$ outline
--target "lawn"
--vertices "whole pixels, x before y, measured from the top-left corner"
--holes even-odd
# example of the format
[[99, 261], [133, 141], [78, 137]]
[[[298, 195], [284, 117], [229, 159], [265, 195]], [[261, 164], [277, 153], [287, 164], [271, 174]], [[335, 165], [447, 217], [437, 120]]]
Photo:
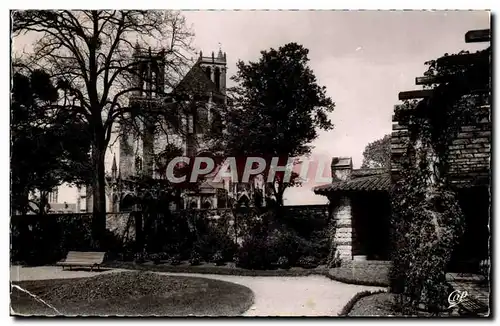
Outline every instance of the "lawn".
[[398, 310], [395, 305], [396, 299], [396, 295], [392, 293], [376, 293], [370, 295], [361, 297], [352, 307], [347, 315], [350, 317], [365, 317], [369, 316], [374, 317], [390, 317], [388, 316], [397, 317], [455, 317], [459, 316], [454, 310], [444, 311], [437, 316], [434, 315], [426, 311], [421, 310], [417, 310], [413, 316], [407, 316], [403, 315], [399, 308]]
[[379, 316], [403, 316], [395, 312], [394, 305], [394, 294], [388, 293], [377, 293], [360, 298], [354, 305], [348, 314], [348, 316], [370, 316], [374, 317]]
[[[121, 272], [86, 278], [14, 282], [14, 284], [28, 291], [53, 307], [62, 315], [113, 316], [224, 316], [239, 316], [253, 304], [253, 294], [251, 290], [243, 286], [227, 282], [195, 277], [166, 276], [147, 272]], [[12, 286], [11, 297], [12, 314], [33, 315], [58, 315], [55, 310], [45, 304], [38, 301], [28, 294]]]
[[326, 274], [328, 270], [325, 266], [319, 266], [315, 268], [308, 269], [300, 267], [292, 267], [288, 269], [280, 269], [254, 270], [236, 267], [234, 263], [227, 263], [221, 266], [217, 266], [212, 263], [202, 263], [199, 265], [193, 266], [187, 261], [183, 261], [178, 265], [171, 265], [165, 262], [160, 264], [155, 264], [151, 262], [147, 262], [142, 264], [139, 264], [132, 262], [112, 261], [104, 263], [104, 266], [108, 268], [127, 269], [163, 272], [184, 273], [193, 273], [210, 274], [227, 275], [250, 276], [304, 276], [320, 274], [321, 275]]
[[371, 268], [368, 266], [364, 267], [341, 267], [333, 268], [328, 270], [328, 275], [331, 279], [350, 284], [366, 285], [371, 286], [380, 286], [385, 287], [389, 286], [389, 269], [387, 266], [383, 266], [376, 268]]

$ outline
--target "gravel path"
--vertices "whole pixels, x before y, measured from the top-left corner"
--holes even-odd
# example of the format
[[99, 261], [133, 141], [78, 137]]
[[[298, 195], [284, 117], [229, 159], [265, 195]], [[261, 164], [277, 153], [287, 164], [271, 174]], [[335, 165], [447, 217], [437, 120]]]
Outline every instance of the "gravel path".
[[[260, 277], [181, 273], [159, 273], [159, 274], [203, 277], [236, 283], [250, 288], [255, 293], [255, 303], [243, 316], [337, 316], [345, 304], [358, 292], [366, 290], [380, 290], [380, 287], [352, 285], [334, 281], [320, 275], [296, 277]], [[64, 271], [59, 267], [52, 267], [48, 266], [27, 268], [12, 266], [11, 271], [11, 280], [29, 280], [44, 279], [88, 277], [104, 273], [123, 271], [116, 269], [100, 272], [74, 271]]]

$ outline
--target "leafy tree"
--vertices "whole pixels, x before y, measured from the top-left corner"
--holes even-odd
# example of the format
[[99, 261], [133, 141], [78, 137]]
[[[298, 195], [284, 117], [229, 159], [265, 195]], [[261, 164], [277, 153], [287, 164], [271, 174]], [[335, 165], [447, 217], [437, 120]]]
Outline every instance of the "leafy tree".
[[[88, 181], [90, 167], [86, 164], [89, 160], [90, 138], [86, 132], [86, 126], [68, 112], [55, 108], [59, 95], [48, 74], [40, 70], [36, 70], [26, 74], [20, 72], [14, 73], [12, 87], [11, 120], [11, 148], [12, 208], [25, 214], [34, 208], [29, 204], [38, 206], [37, 213], [45, 213], [48, 193], [64, 182], [81, 183]], [[38, 201], [29, 198], [38, 192]]]
[[381, 168], [390, 169], [391, 151], [391, 135], [389, 134], [382, 138], [368, 144], [365, 148], [363, 153], [363, 157], [362, 168]]
[[[261, 52], [259, 61], [245, 63], [241, 60], [237, 64], [238, 72], [231, 78], [237, 85], [230, 90], [231, 103], [224, 115], [225, 131], [220, 137], [224, 154], [242, 159], [239, 165], [244, 165], [245, 157], [254, 156], [266, 159], [268, 169], [272, 157], [279, 157], [278, 165], [285, 165], [288, 159], [306, 155], [311, 152], [310, 143], [318, 137], [317, 129], [331, 130], [333, 126], [327, 115], [334, 110], [334, 103], [326, 94], [326, 88], [318, 85], [315, 75], [308, 65], [308, 49], [296, 43], [288, 43], [276, 49], [272, 48]], [[299, 183], [296, 173], [292, 174], [290, 180], [285, 180], [285, 173], [276, 173], [274, 180], [266, 184], [279, 206], [283, 206], [283, 195], [286, 188]], [[242, 173], [243, 169], [238, 168], [238, 172]], [[264, 173], [267, 180], [267, 168]]]
[[[145, 110], [140, 110], [136, 107], [127, 105], [129, 96], [146, 90], [135, 82], [139, 72], [137, 60], [133, 60], [133, 52], [154, 42], [165, 50], [160, 54], [165, 58], [166, 83], [173, 82], [186, 62], [186, 54], [190, 49], [189, 45], [192, 34], [185, 24], [185, 20], [180, 13], [168, 11], [140, 10], [84, 10], [78, 11], [60, 10], [56, 11], [31, 10], [12, 12], [14, 36], [30, 32], [38, 37], [34, 44], [33, 53], [23, 59], [28, 67], [44, 67], [52, 77], [59, 77], [59, 87], [69, 102], [59, 108], [79, 115], [87, 125], [92, 141], [91, 159], [93, 174], [91, 185], [93, 202], [93, 239], [98, 246], [105, 232], [105, 168], [104, 163], [105, 153], [116, 124], [125, 121], [132, 113], [139, 118]], [[156, 119], [166, 119], [169, 110], [158, 110]]]

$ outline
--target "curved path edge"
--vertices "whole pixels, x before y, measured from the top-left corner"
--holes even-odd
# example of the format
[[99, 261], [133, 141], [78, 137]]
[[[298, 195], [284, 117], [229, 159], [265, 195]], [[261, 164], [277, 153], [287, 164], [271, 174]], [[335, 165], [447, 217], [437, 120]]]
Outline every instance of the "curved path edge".
[[[242, 316], [281, 316], [285, 317], [298, 316], [317, 316], [329, 317], [338, 316], [344, 307], [358, 292], [383, 290], [383, 287], [347, 284], [332, 280], [324, 275], [294, 276], [251, 276], [225, 275], [198, 273], [182, 273], [151, 271], [159, 274], [175, 276], [186, 276], [210, 278], [230, 282], [248, 287], [254, 294], [254, 303]], [[11, 266], [11, 281], [89, 277], [106, 273], [111, 273], [128, 271], [133, 269], [113, 269], [100, 272], [76, 271], [68, 271], [58, 267], [49, 266], [31, 267]]]

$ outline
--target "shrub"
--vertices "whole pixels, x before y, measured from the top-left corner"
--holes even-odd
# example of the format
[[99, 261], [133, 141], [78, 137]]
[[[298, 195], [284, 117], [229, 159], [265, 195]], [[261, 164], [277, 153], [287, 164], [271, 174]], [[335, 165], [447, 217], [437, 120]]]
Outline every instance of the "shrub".
[[190, 259], [190, 263], [192, 266], [196, 266], [201, 264], [201, 256], [198, 252], [194, 251], [192, 251]]
[[121, 253], [120, 257], [122, 261], [133, 261], [134, 259], [134, 251], [130, 249], [126, 249]]
[[278, 258], [275, 253], [269, 245], [267, 237], [248, 237], [243, 241], [241, 249], [239, 250], [238, 261], [238, 267], [250, 269], [270, 269], [272, 265]]
[[290, 267], [289, 261], [287, 257], [283, 256], [282, 256], [278, 259], [277, 266], [280, 268], [285, 269], [289, 269]]
[[291, 266], [295, 266], [299, 258], [303, 256], [314, 256], [318, 262], [326, 262], [329, 249], [329, 240], [325, 235], [324, 231], [312, 233], [312, 239], [307, 239], [300, 236], [293, 230], [287, 228], [285, 229], [273, 231], [269, 237], [269, 250], [272, 250], [274, 255], [278, 257], [284, 256], [288, 258]]
[[319, 264], [317, 259], [313, 256], [304, 256], [299, 259], [298, 264], [301, 267], [309, 269], [314, 268], [316, 268]]
[[147, 254], [144, 252], [139, 252], [141, 253], [136, 253], [134, 256], [134, 262], [138, 264], [142, 264], [146, 261], [147, 257]]
[[232, 261], [237, 267], [239, 264], [239, 255], [237, 254], [236, 253], [233, 257]]
[[212, 259], [212, 260], [215, 264], [219, 266], [223, 265], [225, 261], [223, 255], [222, 256], [222, 251], [217, 251], [214, 255]]
[[152, 254], [149, 256], [149, 260], [153, 261], [154, 264], [160, 264], [161, 260], [161, 256], [158, 254]]
[[210, 261], [213, 257], [216, 252], [220, 252], [225, 262], [226, 261], [230, 261], [237, 252], [238, 250], [238, 245], [224, 231], [212, 226], [207, 228], [207, 233], [201, 236], [198, 241], [196, 241], [193, 247], [193, 250], [197, 251], [205, 261]]
[[400, 294], [399, 303], [404, 309], [403, 313], [412, 314], [421, 305], [431, 312], [436, 314], [447, 305], [447, 285], [445, 275], [446, 267], [450, 259], [451, 253], [463, 231], [463, 216], [453, 193], [443, 190], [425, 188], [421, 185], [413, 186], [405, 180], [401, 180], [393, 197], [394, 228], [393, 233], [397, 250], [393, 250], [393, 266], [390, 271], [391, 291]]
[[181, 264], [181, 256], [180, 254], [176, 254], [178, 255], [174, 255], [171, 259], [170, 257], [170, 261], [171, 265], [176, 266]]
[[340, 252], [336, 250], [331, 252], [331, 258], [329, 257], [327, 262], [328, 268], [333, 268], [340, 267], [342, 264], [342, 260], [340, 256]]
[[296, 234], [289, 230], [274, 230], [267, 238], [267, 243], [268, 251], [270, 251], [270, 256], [274, 257], [277, 259], [280, 257], [286, 257], [289, 261], [289, 263], [294, 264], [300, 255], [301, 240]]
[[[295, 266], [301, 256], [312, 256], [317, 265], [321, 259], [325, 259], [322, 249], [323, 244], [314, 243], [300, 237], [294, 232], [290, 230], [274, 230], [267, 236], [259, 233], [255, 236], [248, 236], [244, 241], [238, 255], [239, 260], [238, 264], [240, 267], [254, 269], [269, 269], [273, 267], [280, 257], [285, 257], [288, 261], [288, 266]], [[315, 257], [316, 254], [320, 257]]]
[[169, 258], [169, 254], [166, 252], [165, 251], [158, 253], [158, 254], [160, 258], [160, 260], [168, 260]]

